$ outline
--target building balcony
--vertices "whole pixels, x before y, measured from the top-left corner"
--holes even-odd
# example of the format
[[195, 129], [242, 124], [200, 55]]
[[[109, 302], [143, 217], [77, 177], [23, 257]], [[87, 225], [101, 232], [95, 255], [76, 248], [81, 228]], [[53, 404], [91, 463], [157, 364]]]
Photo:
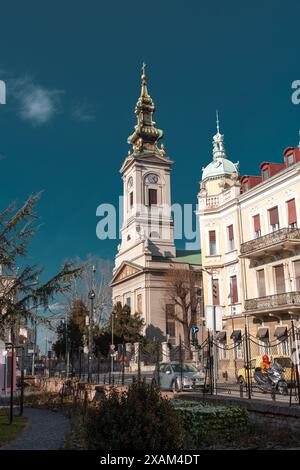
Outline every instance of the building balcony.
[[289, 292], [262, 297], [245, 300], [245, 311], [249, 313], [255, 313], [253, 314], [262, 313], [276, 313], [274, 312], [286, 313], [298, 311], [300, 310], [300, 291], [294, 292]]
[[284, 250], [289, 251], [293, 251], [296, 246], [300, 246], [300, 229], [296, 228], [283, 228], [268, 234], [246, 242], [241, 245], [240, 256], [244, 258], [260, 259], [264, 254], [267, 255], [276, 253], [276, 252]]

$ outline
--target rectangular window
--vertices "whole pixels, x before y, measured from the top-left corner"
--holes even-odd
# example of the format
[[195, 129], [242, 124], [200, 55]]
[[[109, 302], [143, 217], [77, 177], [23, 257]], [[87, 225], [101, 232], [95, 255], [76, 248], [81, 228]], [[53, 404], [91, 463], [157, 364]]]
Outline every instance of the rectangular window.
[[133, 192], [131, 192], [130, 195], [130, 206], [132, 209], [133, 205]]
[[226, 342], [220, 341], [218, 345], [219, 353], [219, 359], [224, 360], [228, 359], [227, 358], [227, 355], [228, 351]]
[[255, 237], [257, 238], [261, 236], [261, 232], [260, 215], [258, 214], [253, 217], [253, 221]]
[[176, 336], [176, 331], [174, 315], [175, 313], [175, 305], [171, 304], [167, 304], [166, 307], [166, 334], [169, 335], [170, 338], [175, 338]]
[[235, 249], [234, 236], [234, 234], [233, 225], [231, 225], [227, 227], [228, 233], [228, 239], [229, 251], [231, 251]]
[[213, 298], [213, 305], [220, 305], [219, 285], [219, 279], [214, 279], [212, 280]]
[[286, 292], [285, 285], [284, 271], [284, 267], [283, 265], [279, 265], [274, 267], [275, 279], [276, 290], [277, 294], [285, 293]]
[[290, 166], [294, 164], [294, 154], [292, 153], [288, 155], [287, 158], [287, 165]]
[[296, 228], [297, 226], [297, 219], [296, 210], [295, 199], [292, 199], [287, 202], [288, 216], [288, 224], [290, 228]]
[[237, 281], [237, 277], [236, 275], [230, 277], [230, 291], [231, 303], [234, 304], [238, 303], [238, 292]]
[[262, 355], [269, 355], [270, 353], [270, 347], [269, 338], [263, 338], [259, 340], [259, 344], [260, 344], [259, 348], [261, 356]]
[[267, 168], [263, 170], [263, 179], [264, 181], [268, 179], [269, 177], [269, 168]]
[[293, 263], [294, 265], [295, 281], [295, 285], [296, 291], [300, 291], [300, 260], [298, 260]]
[[257, 271], [257, 281], [258, 293], [258, 297], [265, 297], [266, 295], [265, 278], [265, 274], [264, 269], [262, 269]]
[[243, 359], [243, 345], [242, 341], [236, 341], [234, 342], [235, 346], [234, 348], [235, 354], [236, 359]]
[[149, 206], [156, 205], [157, 205], [157, 190], [155, 189], [150, 188], [148, 191], [148, 196]]
[[276, 206], [269, 210], [269, 219], [272, 232], [273, 231], [275, 231], [279, 229], [279, 216], [278, 207]]
[[131, 307], [131, 297], [127, 297], [126, 300], [126, 304], [130, 309]]
[[216, 232], [214, 231], [209, 231], [209, 251], [210, 255], [215, 255], [216, 253]]
[[142, 294], [138, 294], [137, 297], [137, 312], [138, 314], [142, 314]]

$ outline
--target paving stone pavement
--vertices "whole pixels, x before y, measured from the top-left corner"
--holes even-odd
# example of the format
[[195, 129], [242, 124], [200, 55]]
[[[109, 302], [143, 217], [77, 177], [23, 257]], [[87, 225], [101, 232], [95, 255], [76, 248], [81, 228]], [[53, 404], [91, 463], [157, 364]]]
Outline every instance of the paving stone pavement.
[[26, 427], [16, 440], [12, 441], [0, 448], [0, 450], [52, 450], [61, 449], [64, 443], [65, 436], [70, 430], [70, 420], [60, 413], [54, 412], [47, 410], [32, 408], [24, 408], [24, 416], [28, 417], [28, 422]]

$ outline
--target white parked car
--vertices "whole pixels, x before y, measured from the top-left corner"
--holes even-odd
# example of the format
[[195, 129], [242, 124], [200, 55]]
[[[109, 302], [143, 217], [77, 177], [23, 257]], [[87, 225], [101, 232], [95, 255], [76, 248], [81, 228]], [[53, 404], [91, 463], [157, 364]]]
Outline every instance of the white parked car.
[[199, 371], [194, 364], [185, 362], [183, 363], [173, 361], [168, 363], [159, 363], [159, 370], [155, 369], [154, 374], [152, 380], [152, 384], [158, 386], [158, 381], [161, 390], [170, 390], [175, 392], [181, 390], [193, 390], [204, 386], [204, 373]]

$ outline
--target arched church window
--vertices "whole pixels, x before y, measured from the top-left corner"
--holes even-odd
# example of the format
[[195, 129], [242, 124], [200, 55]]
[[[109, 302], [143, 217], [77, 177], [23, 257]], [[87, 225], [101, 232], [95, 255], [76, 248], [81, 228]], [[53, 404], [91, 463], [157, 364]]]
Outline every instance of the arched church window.
[[157, 177], [159, 176], [154, 173], [149, 173], [146, 177], [146, 183], [152, 184], [156, 184], [157, 183], [159, 178]]
[[130, 176], [127, 183], [128, 187], [128, 188], [132, 188], [133, 186], [133, 178], [134, 177]]

